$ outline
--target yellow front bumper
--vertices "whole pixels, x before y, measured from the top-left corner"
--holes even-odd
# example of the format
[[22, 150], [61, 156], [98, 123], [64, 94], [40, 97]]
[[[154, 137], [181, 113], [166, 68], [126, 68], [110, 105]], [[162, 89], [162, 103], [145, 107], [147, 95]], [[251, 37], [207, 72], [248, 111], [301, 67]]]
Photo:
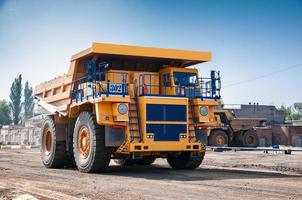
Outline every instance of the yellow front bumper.
[[128, 147], [129, 152], [163, 152], [182, 151], [193, 151], [204, 152], [206, 151], [205, 147], [202, 143], [198, 142], [193, 143], [185, 142], [164, 142], [160, 141], [162, 142], [141, 143], [130, 143]]

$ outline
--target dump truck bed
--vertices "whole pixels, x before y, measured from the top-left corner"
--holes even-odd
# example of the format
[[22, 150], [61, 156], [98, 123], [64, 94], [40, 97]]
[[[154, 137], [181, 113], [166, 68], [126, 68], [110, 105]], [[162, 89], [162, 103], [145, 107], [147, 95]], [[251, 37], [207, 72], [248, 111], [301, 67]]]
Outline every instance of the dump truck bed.
[[259, 126], [262, 126], [263, 122], [264, 122], [267, 120], [263, 118], [235, 118], [231, 120], [230, 123], [234, 131], [239, 131], [243, 129], [247, 129]]
[[35, 87], [35, 91], [34, 92], [35, 96], [38, 100], [38, 103], [44, 108], [50, 112], [53, 113], [57, 112], [66, 115], [71, 101], [71, 90], [73, 79], [72, 73], [68, 75], [64, 75], [51, 80], [40, 84]]
[[209, 52], [194, 51], [188, 50], [181, 50], [161, 48], [149, 47], [136, 46], [124, 45], [109, 44], [101, 43], [93, 43], [91, 47], [79, 53], [72, 56], [72, 60], [74, 60], [91, 56], [93, 54], [99, 54], [105, 56], [110, 56], [125, 57], [129, 58], [130, 57], [138, 59], [146, 58], [147, 59], [154, 59], [156, 60], [161, 59], [175, 61], [181, 61], [186, 62], [181, 66], [186, 67], [192, 65], [212, 60], [211, 59], [211, 53]]

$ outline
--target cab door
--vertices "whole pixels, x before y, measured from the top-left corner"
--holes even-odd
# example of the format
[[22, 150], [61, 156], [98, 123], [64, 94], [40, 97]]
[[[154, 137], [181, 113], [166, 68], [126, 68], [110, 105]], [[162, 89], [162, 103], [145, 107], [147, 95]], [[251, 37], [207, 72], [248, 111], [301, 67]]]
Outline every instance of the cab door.
[[168, 72], [163, 72], [165, 73], [161, 73], [161, 94], [164, 95], [175, 95], [175, 92], [172, 85], [172, 78], [170, 73]]

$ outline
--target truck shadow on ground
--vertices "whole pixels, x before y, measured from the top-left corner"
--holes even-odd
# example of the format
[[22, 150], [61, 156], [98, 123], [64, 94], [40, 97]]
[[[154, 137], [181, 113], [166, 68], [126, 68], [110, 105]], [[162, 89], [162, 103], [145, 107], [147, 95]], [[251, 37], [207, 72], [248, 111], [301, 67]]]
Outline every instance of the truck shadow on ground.
[[301, 178], [302, 181], [302, 175], [295, 175], [283, 174], [280, 172], [260, 171], [240, 169], [222, 169], [202, 167], [194, 170], [177, 170], [166, 167], [162, 165], [153, 165], [149, 166], [110, 166], [107, 173], [101, 175], [117, 176], [137, 178], [143, 178], [153, 180], [161, 180], [163, 179], [181, 181], [198, 181], [213, 180], [236, 179], [247, 179], [270, 178]]

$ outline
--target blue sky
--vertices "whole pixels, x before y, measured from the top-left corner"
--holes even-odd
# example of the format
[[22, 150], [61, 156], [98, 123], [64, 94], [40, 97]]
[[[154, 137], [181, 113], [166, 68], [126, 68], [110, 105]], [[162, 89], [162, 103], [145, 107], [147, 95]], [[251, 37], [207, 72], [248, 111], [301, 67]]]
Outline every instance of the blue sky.
[[291, 66], [302, 63], [302, 1], [292, 0], [225, 0], [207, 1], [203, 0], [189, 1], [182, 0], [176, 1], [169, 0], [161, 1], [157, 0], [91, 1], [76, 1], [0, 0], [0, 66], [1, 72], [0, 85], [0, 99], [8, 99], [10, 84], [19, 73], [23, 73], [23, 79], [29, 81], [32, 86], [67, 72], [71, 55], [90, 46], [93, 41], [137, 45], [208, 51], [213, 52], [213, 62], [198, 65], [201, 75], [208, 75], [210, 69], [220, 70], [224, 87], [222, 93], [224, 103], [231, 104], [258, 102], [262, 104], [289, 105], [298, 101], [302, 101], [302, 66], [294, 68], [264, 78], [227, 87], [228, 85], [261, 76]]

